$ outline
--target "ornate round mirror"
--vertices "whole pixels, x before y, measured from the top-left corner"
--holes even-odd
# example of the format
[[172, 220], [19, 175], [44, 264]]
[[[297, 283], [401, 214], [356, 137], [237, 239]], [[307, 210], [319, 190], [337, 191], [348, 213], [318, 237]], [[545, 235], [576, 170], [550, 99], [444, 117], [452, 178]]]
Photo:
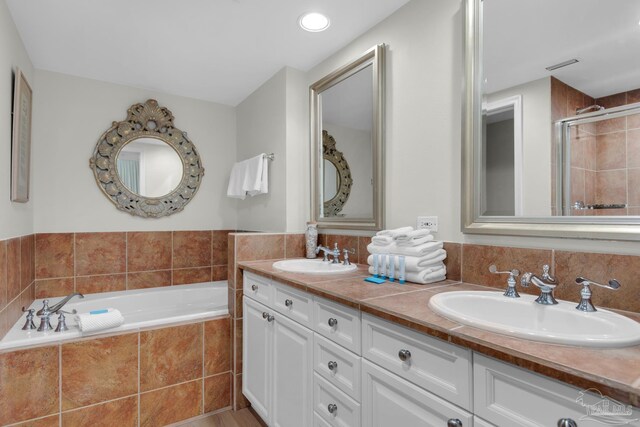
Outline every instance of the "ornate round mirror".
[[322, 133], [323, 139], [323, 160], [324, 192], [323, 213], [325, 217], [335, 216], [339, 216], [350, 195], [351, 189], [353, 183], [348, 162], [344, 157], [342, 152], [336, 149], [336, 142], [333, 136], [329, 135], [327, 131], [323, 129]]
[[119, 122], [114, 122], [110, 128], [102, 134], [97, 143], [90, 164], [99, 187], [118, 209], [143, 217], [163, 217], [181, 211], [197, 192], [204, 173], [200, 158], [194, 145], [188, 138], [186, 133], [173, 126], [174, 117], [168, 109], [159, 106], [157, 101], [151, 99], [142, 104], [135, 104], [129, 108], [126, 120]]

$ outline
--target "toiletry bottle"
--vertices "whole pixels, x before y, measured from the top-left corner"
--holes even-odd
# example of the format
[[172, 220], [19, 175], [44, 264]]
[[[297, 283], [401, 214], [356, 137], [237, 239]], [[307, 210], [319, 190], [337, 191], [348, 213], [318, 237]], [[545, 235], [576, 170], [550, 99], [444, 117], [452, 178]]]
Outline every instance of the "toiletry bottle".
[[305, 232], [306, 250], [306, 257], [311, 259], [316, 258], [316, 252], [318, 236], [317, 226], [317, 222], [307, 222], [307, 227]]
[[374, 277], [379, 277], [379, 258], [378, 254], [374, 254], [372, 255], [373, 259], [373, 273]]
[[391, 254], [389, 255], [388, 256], [389, 268], [389, 272], [388, 276], [390, 282], [394, 282], [395, 278], [395, 256]]
[[387, 256], [384, 254], [380, 254], [379, 257], [379, 273], [381, 278], [386, 279], [386, 268]]
[[400, 285], [405, 283], [405, 256], [401, 255], [398, 256], [399, 268], [398, 277]]

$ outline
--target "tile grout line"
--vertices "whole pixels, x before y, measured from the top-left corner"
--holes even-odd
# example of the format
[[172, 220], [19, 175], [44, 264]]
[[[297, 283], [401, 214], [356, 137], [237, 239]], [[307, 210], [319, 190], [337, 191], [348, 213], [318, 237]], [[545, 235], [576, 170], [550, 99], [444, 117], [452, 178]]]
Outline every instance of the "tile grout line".
[[138, 379], [137, 383], [137, 425], [140, 426], [141, 420], [140, 421], [141, 415], [141, 385], [140, 387], [141, 379], [141, 362], [140, 358], [141, 350], [140, 351], [141, 343], [141, 332], [137, 332], [138, 344], [137, 348], [138, 352], [138, 364], [137, 375]]

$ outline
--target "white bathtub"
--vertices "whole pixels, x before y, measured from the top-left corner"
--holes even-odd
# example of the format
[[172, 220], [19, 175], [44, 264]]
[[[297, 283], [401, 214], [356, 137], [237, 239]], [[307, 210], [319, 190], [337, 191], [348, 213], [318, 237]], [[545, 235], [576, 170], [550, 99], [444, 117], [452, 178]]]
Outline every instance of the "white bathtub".
[[[112, 292], [86, 295], [84, 299], [74, 298], [62, 309], [71, 312], [74, 308], [78, 313], [107, 308], [117, 308], [125, 318], [123, 326], [102, 331], [99, 334], [119, 332], [153, 327], [175, 323], [194, 321], [228, 314], [228, 300], [227, 281], [203, 283], [137, 290]], [[20, 318], [0, 342], [0, 351], [27, 347], [76, 339], [84, 335], [79, 331], [73, 315], [69, 314], [66, 318], [69, 330], [64, 332], [38, 332], [37, 330], [23, 331], [22, 328], [25, 322], [25, 314]], [[42, 306], [42, 299], [38, 299], [29, 307], [38, 311]], [[51, 317], [51, 324], [55, 328], [57, 324], [57, 314]], [[49, 298], [51, 306], [64, 298]], [[34, 324], [39, 327], [40, 318], [34, 317]]]

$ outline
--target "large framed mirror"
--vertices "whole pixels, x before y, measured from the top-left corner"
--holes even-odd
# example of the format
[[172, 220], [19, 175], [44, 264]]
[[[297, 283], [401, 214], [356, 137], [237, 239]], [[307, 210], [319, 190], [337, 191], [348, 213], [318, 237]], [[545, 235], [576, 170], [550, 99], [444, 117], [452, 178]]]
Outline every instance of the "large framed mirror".
[[465, 0], [465, 83], [463, 92], [462, 229], [467, 233], [634, 240], [640, 240], [640, 57], [631, 53], [640, 50], [639, 8], [636, 0], [564, 0], [560, 2], [552, 0]]
[[326, 76], [310, 86], [311, 110], [311, 159], [312, 163], [311, 182], [311, 215], [321, 228], [381, 230], [384, 224], [383, 156], [384, 140], [383, 130], [384, 108], [384, 43], [370, 49], [358, 58]]
[[174, 127], [174, 116], [167, 108], [159, 106], [156, 100], [150, 99], [143, 103], [132, 105], [127, 111], [127, 118], [123, 121], [115, 121], [99, 138], [90, 161], [90, 166], [99, 187], [105, 195], [118, 209], [136, 216], [155, 218], [167, 216], [181, 211], [190, 202], [197, 192], [204, 174], [204, 169], [199, 155], [193, 143], [188, 137], [186, 132]]

